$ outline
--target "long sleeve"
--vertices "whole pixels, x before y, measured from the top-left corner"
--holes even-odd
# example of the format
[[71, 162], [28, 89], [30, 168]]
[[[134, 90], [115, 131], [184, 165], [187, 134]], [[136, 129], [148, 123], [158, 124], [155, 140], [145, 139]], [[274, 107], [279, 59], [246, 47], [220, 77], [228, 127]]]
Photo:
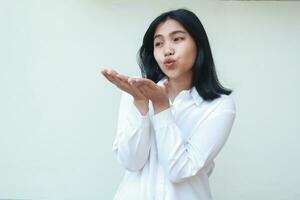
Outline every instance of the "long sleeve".
[[142, 115], [133, 103], [133, 97], [129, 94], [122, 91], [121, 101], [120, 103], [118, 121], [117, 129], [117, 133], [115, 139], [113, 143], [113, 151], [121, 165], [130, 171], [138, 171], [142, 169], [148, 159], [150, 148], [150, 122], [149, 111], [146, 115]]
[[225, 97], [213, 111], [209, 113], [205, 119], [197, 121], [193, 128], [189, 138], [185, 140], [182, 139], [181, 129], [177, 125], [170, 108], [158, 113], [153, 116], [152, 121], [155, 130], [158, 152], [158, 158], [162, 165], [170, 181], [174, 183], [182, 182], [186, 179], [195, 175], [198, 171], [202, 169], [215, 158], [225, 143], [231, 130], [235, 117], [235, 105], [233, 99], [230, 97]]

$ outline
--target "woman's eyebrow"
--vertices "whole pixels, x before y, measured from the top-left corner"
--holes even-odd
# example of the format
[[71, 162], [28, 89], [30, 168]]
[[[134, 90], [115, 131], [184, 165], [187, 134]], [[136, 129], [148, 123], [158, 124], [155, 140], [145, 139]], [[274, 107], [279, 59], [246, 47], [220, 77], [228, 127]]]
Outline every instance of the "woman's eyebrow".
[[[180, 30], [174, 30], [176, 31], [171, 31], [173, 32], [169, 33], [169, 36], [179, 33], [181, 33], [185, 34], [187, 32]], [[161, 34], [157, 34], [153, 36], [155, 37], [153, 39], [157, 38], [158, 37], [162, 37], [162, 35]]]

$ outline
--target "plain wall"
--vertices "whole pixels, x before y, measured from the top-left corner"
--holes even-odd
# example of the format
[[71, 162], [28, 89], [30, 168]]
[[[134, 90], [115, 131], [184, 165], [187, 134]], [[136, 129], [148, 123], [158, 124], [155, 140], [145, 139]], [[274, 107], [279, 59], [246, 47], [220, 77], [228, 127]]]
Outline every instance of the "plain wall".
[[39, 199], [55, 200], [112, 199], [122, 178], [124, 171], [112, 153], [112, 143], [115, 135], [120, 96], [120, 91], [99, 74], [103, 67], [113, 68], [122, 73], [132, 76], [140, 76], [139, 68], [136, 62], [136, 54], [142, 42], [143, 35], [151, 21], [162, 12], [172, 9], [184, 7], [190, 9], [198, 15], [208, 34], [218, 74], [223, 85], [234, 90], [233, 94], [237, 109], [236, 119], [229, 139], [215, 161], [216, 166], [211, 178], [211, 188], [215, 200], [292, 200], [300, 198], [298, 187], [300, 175], [299, 144], [300, 136], [299, 121], [300, 81], [299, 77], [300, 27], [300, 2], [256, 1], [220, 1], [212, 0], [168, 1], [134, 1], [127, 0], [111, 1], [89, 0], [46, 0], [42, 1], [34, 0], [20, 1], [0, 1], [0, 178], [0, 198]]

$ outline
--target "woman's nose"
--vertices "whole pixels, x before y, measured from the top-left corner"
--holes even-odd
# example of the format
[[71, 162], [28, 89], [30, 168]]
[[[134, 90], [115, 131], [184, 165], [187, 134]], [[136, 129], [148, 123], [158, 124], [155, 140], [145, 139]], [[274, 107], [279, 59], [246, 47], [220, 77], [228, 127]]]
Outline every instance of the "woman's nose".
[[166, 45], [165, 49], [164, 50], [164, 54], [165, 56], [169, 56], [174, 54], [174, 50], [170, 45]]

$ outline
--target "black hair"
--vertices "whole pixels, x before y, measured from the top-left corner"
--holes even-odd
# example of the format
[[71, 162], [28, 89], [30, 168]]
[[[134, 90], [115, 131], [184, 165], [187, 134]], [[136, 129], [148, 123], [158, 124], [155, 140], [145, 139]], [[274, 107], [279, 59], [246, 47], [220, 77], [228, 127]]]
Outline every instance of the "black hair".
[[142, 76], [144, 78], [148, 78], [156, 83], [166, 75], [162, 72], [159, 66], [154, 57], [154, 36], [157, 26], [161, 23], [165, 21], [170, 18], [175, 20], [179, 22], [188, 32], [194, 40], [196, 44], [197, 48], [197, 54], [195, 62], [193, 68], [193, 74], [192, 83], [191, 87], [195, 86], [198, 93], [204, 100], [210, 101], [220, 97], [220, 94], [224, 94], [229, 95], [233, 91], [223, 87], [218, 80], [212, 54], [207, 35], [203, 26], [198, 17], [192, 12], [186, 9], [177, 9], [163, 13], [153, 20], [146, 32], [143, 38], [143, 42], [138, 52], [138, 63], [140, 67]]

